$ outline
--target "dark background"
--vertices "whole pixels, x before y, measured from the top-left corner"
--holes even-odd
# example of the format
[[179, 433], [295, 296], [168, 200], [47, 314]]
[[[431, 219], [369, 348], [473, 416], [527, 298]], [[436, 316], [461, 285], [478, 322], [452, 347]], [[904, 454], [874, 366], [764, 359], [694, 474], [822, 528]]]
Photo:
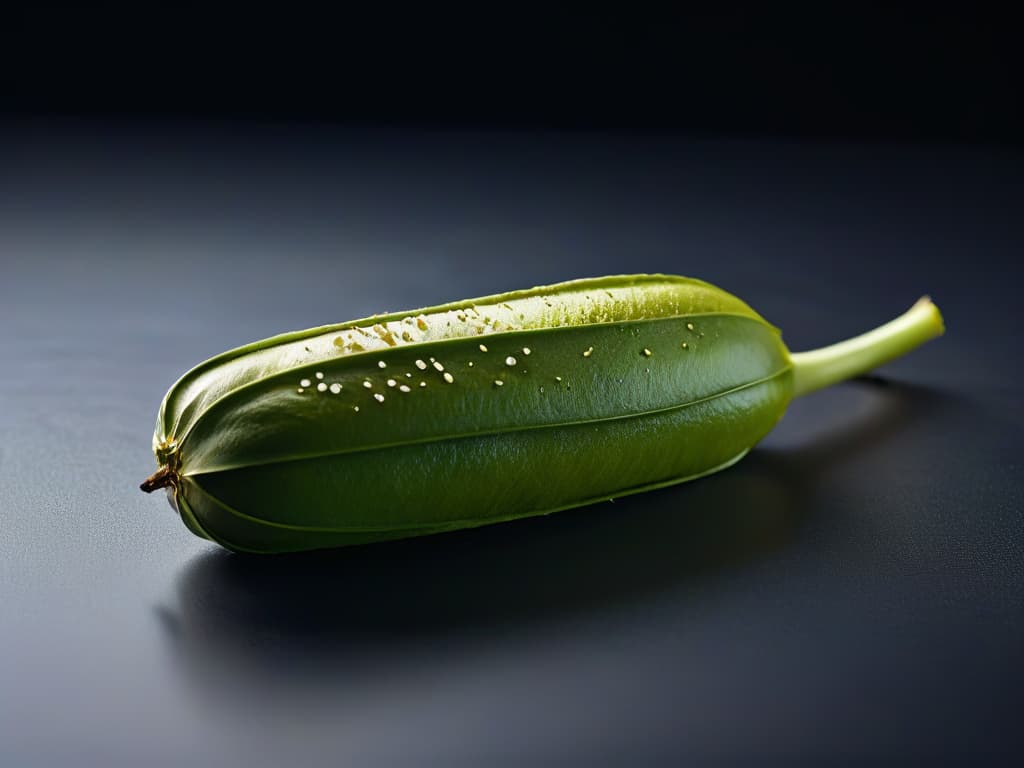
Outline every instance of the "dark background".
[[40, 2], [7, 4], [0, 22], [0, 109], [10, 115], [172, 117], [385, 122], [403, 125], [682, 133], [687, 135], [919, 141], [1021, 143], [1021, 49], [1012, 16], [975, 3], [919, 5], [860, 3], [843, 11], [819, 4], [722, 3], [677, 10], [624, 6], [583, 12], [550, 5], [542, 10], [517, 7], [463, 9], [409, 8], [391, 4], [357, 4], [328, 13], [299, 4], [111, 3], [59, 4]]
[[[32, 2], [0, 10], [0, 765], [363, 764], [397, 765], [899, 763], [1010, 764], [1024, 756], [1019, 724], [1024, 668], [1024, 555], [1019, 260], [1024, 242], [1019, 49], [1011, 19], [974, 7], [926, 12], [861, 4], [852, 12], [745, 7], [703, 12], [346, 10], [172, 4], [75, 6]], [[155, 466], [148, 445], [159, 398], [184, 370], [219, 351], [282, 331], [576, 277], [632, 271], [691, 273], [737, 293], [781, 328], [793, 350], [822, 346], [889, 320], [927, 291], [944, 311], [949, 333], [878, 373], [795, 402], [777, 429], [735, 468], [697, 482], [532, 521], [309, 557], [254, 558], [231, 555], [190, 535], [162, 501], [136, 489]]]

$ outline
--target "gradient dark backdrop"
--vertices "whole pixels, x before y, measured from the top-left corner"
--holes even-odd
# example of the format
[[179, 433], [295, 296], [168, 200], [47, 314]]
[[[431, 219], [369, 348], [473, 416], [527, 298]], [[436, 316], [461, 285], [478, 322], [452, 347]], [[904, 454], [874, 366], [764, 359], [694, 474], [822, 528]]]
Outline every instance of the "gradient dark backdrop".
[[[1024, 668], [1024, 521], [1021, 466], [1019, 255], [1024, 247], [1019, 55], [1011, 21], [973, 8], [925, 13], [867, 5], [852, 13], [750, 9], [692, 13], [338, 11], [328, 16], [284, 8], [27, 4], [0, 10], [0, 765], [362, 764], [409, 765], [911, 762], [1006, 764], [1024, 756], [1019, 724]], [[825, 344], [887, 321], [928, 291], [946, 314], [948, 335], [867, 378], [797, 401], [774, 433], [734, 469], [694, 483], [518, 524], [310, 557], [263, 559], [232, 556], [191, 536], [161, 500], [136, 490], [153, 465], [148, 445], [159, 398], [183, 370], [223, 349], [290, 329], [586, 275], [657, 270], [700, 276], [740, 295], [780, 327], [794, 350]]]
[[518, 7], [449, 10], [360, 3], [328, 13], [278, 5], [185, 3], [81, 4], [40, 2], [7, 4], [0, 18], [0, 109], [9, 114], [152, 116], [381, 121], [467, 127], [663, 131], [706, 135], [1020, 143], [1024, 134], [1021, 112], [1021, 50], [1012, 17], [975, 3], [946, 4], [941, 8], [859, 3], [854, 10], [738, 3], [682, 10], [623, 7], [582, 12], [556, 7], [528, 11]]

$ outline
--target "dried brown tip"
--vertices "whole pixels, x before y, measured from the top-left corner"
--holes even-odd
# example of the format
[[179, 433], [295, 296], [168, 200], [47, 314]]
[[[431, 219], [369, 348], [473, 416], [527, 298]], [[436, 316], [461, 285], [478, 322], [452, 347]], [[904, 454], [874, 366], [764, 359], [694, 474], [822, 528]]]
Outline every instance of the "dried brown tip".
[[168, 466], [163, 466], [141, 484], [140, 489], [147, 493], [151, 493], [156, 490], [167, 487], [172, 487], [177, 485], [178, 479], [177, 473]]

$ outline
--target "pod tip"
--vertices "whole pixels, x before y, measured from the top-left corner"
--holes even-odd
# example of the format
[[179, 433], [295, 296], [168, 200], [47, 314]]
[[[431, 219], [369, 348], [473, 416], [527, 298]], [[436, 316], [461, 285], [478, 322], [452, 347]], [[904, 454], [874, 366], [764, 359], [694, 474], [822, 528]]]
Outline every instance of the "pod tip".
[[178, 479], [176, 472], [167, 466], [162, 466], [154, 474], [149, 477], [139, 486], [142, 491], [147, 493], [151, 493], [159, 489], [177, 485]]

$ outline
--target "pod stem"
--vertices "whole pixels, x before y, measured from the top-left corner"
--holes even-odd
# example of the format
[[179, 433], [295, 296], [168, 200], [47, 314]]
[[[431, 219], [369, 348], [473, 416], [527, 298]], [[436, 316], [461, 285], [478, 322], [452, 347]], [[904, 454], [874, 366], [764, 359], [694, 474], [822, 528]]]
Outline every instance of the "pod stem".
[[907, 312], [880, 327], [858, 336], [820, 349], [791, 354], [794, 374], [794, 396], [800, 396], [867, 372], [909, 352], [927, 341], [942, 335], [944, 328], [943, 318], [937, 308], [927, 296], [917, 301]]

